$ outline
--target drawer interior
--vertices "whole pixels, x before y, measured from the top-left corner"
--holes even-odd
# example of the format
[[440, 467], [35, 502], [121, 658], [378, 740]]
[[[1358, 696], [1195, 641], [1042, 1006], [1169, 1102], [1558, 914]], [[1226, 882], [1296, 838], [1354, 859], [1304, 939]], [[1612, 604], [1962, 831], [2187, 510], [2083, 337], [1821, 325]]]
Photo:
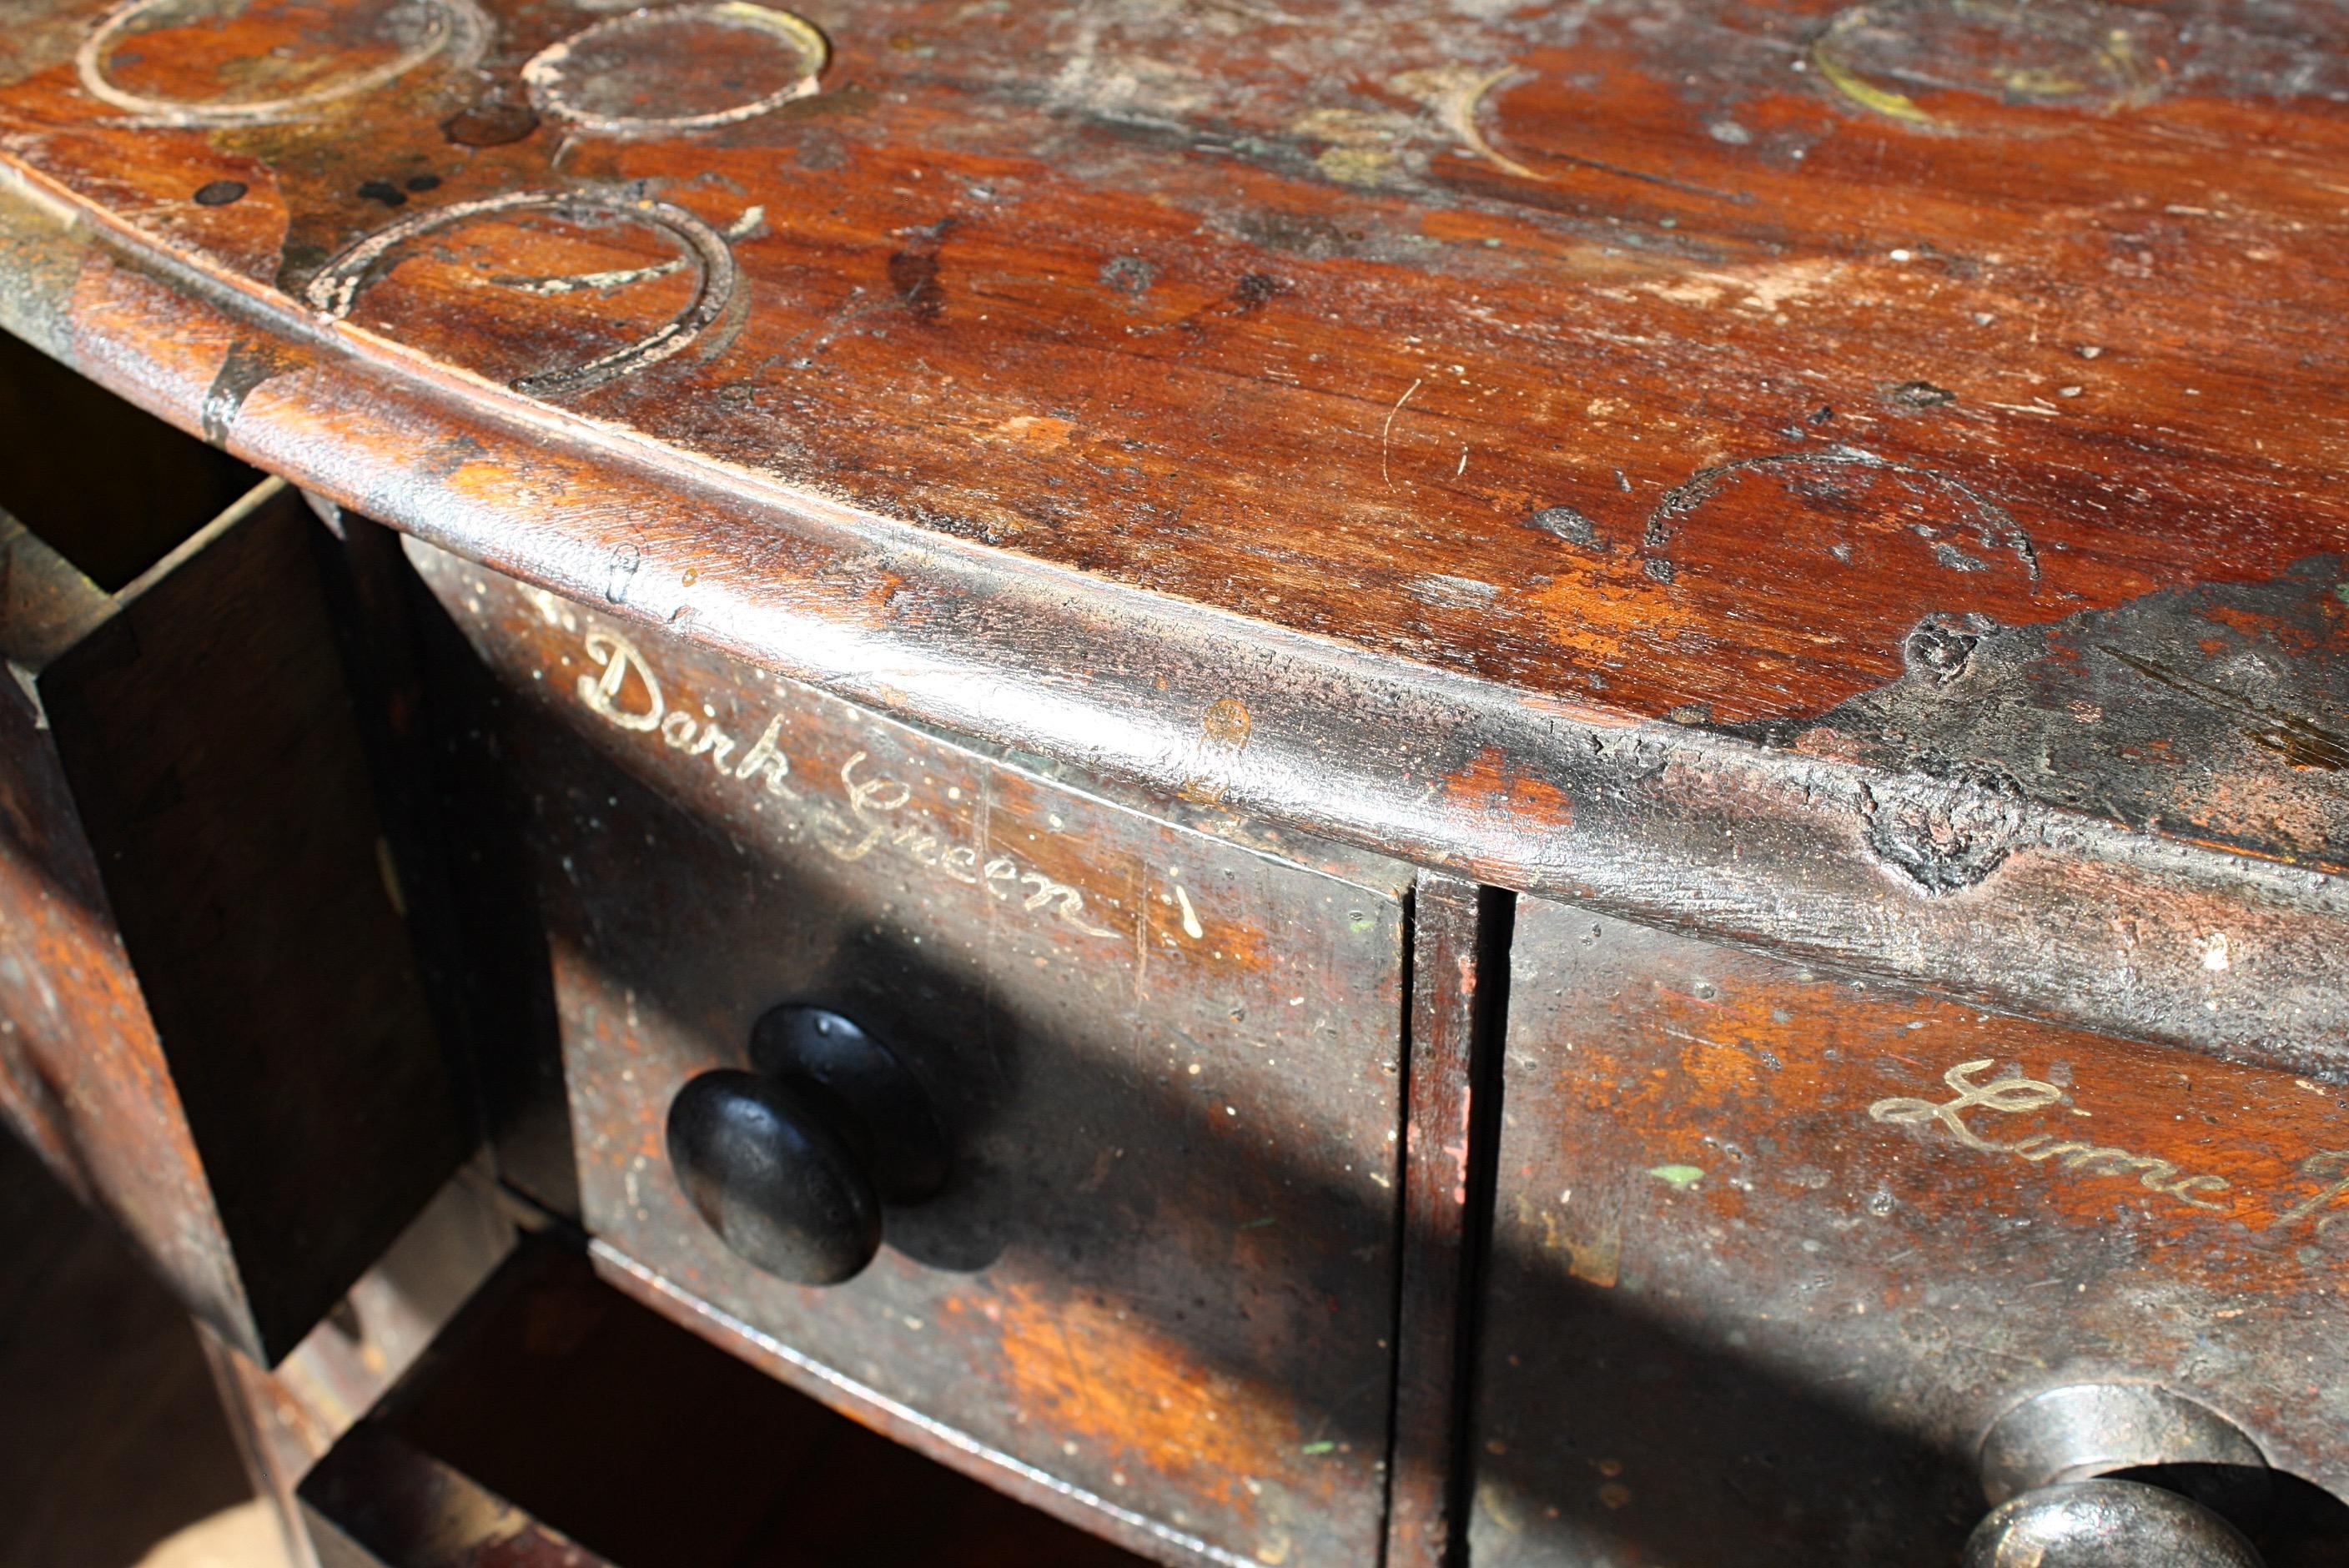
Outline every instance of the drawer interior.
[[[460, 1503], [496, 1498], [495, 1527], [509, 1543], [527, 1535], [560, 1537], [620, 1568], [854, 1568], [873, 1563], [923, 1563], [934, 1568], [1136, 1568], [1140, 1560], [933, 1462], [800, 1396], [599, 1282], [574, 1252], [540, 1241], [524, 1246], [449, 1328], [405, 1381], [305, 1479], [301, 1494], [326, 1559], [432, 1568], [462, 1563], [466, 1531], [483, 1512]], [[400, 1484], [430, 1474], [440, 1485]], [[367, 1553], [336, 1558], [337, 1545]]]
[[5, 332], [0, 332], [0, 428], [8, 430], [8, 452], [0, 464], [0, 506], [106, 593], [118, 593], [262, 480], [261, 473], [136, 407]]

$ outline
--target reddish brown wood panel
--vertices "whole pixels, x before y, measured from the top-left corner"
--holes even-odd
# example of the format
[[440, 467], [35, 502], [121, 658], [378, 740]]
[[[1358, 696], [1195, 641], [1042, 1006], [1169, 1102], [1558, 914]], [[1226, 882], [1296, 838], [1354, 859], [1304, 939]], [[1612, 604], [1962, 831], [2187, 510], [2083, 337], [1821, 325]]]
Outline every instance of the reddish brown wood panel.
[[[45, 633], [8, 688], [5, 872], [0, 872], [0, 1011], [5, 1014], [6, 1109], [90, 1201], [111, 1212], [192, 1307], [233, 1346], [270, 1362], [288, 1352], [428, 1200], [464, 1152], [466, 1126], [423, 1000], [321, 591], [308, 515], [293, 491], [274, 484], [254, 492], [111, 598], [84, 582], [72, 596], [90, 609], [68, 644]], [[55, 583], [72, 569], [21, 534], [8, 543], [11, 568]]]
[[[197, 12], [58, 1], [13, 45], [16, 162], [252, 290], [281, 290], [377, 341], [808, 490], [1203, 603], [1651, 717], [1693, 705], [1721, 722], [1809, 714], [1901, 674], [1901, 639], [1928, 611], [2035, 623], [2195, 580], [2251, 578], [2342, 542], [2342, 423], [2323, 405], [2344, 371], [2325, 326], [2345, 287], [2330, 172], [2344, 150], [2340, 15], [2313, 2], [2247, 11], [2188, 0], [2108, 15], [2095, 5], [1616, 5], [1481, 12], [1325, 0], [1200, 17], [1157, 5], [808, 5], [829, 56], [804, 98], [750, 113], [812, 61], [772, 30], [680, 17], [595, 44], [595, 7], [445, 5]], [[704, 537], [689, 553], [712, 587], [755, 574], [755, 552]], [[221, 383], [222, 424], [270, 373], [264, 350]], [[618, 127], [580, 107], [602, 96], [658, 106]]]
[[[955, 1461], [1018, 1484], [1168, 1562], [1371, 1562], [1379, 1552], [1394, 1338], [1405, 873], [1392, 863], [1329, 851], [1353, 881], [1263, 853], [1252, 841], [1166, 823], [419, 547], [425, 579], [518, 701], [501, 744], [533, 813], [587, 1226], [605, 1245], [733, 1323], [815, 1393], [864, 1415], [910, 1412]], [[781, 1002], [823, 1003], [892, 1043], [927, 1084], [953, 1140], [955, 1174], [939, 1198], [888, 1213], [888, 1246], [863, 1275], [824, 1290], [787, 1285], [731, 1254], [687, 1204], [664, 1147], [669, 1102], [689, 1077], [746, 1059], [753, 1021]]]
[[[2341, 14], [2329, 5], [1779, 3], [1481, 9], [1320, 0], [1275, 7], [809, 5], [822, 49], [788, 24], [688, 14], [622, 28], [593, 8], [430, 5], [184, 12], [57, 2], [10, 39], [7, 321], [195, 429], [463, 552], [919, 717], [1174, 789], [1195, 780], [1250, 809], [1524, 887], [1714, 928], [2095, 1025], [2333, 1071], [2341, 1002], [2310, 953], [2337, 940], [2343, 839], [2343, 624], [2337, 354]], [[1766, 856], [1689, 829], [1651, 748], [1686, 747], [1736, 814], [1797, 820]], [[2260, 965], [2205, 982], [2192, 943], [2274, 915]], [[2206, 907], [2115, 961], [2089, 932], [2202, 898]], [[2090, 910], [2042, 953], [1999, 934], [2044, 924], [2054, 885]], [[1229, 700], [1251, 715], [1247, 745], [1209, 745], [1208, 713]], [[1783, 888], [1813, 867], [1824, 884], [1790, 915]], [[618, 105], [699, 106], [633, 124]]]
[[[1619, 923], [1561, 904], [1521, 903], [1476, 1459], [1475, 1561], [1481, 1568], [1720, 1562], [1762, 1565], [1840, 1560], [1951, 1561], [1984, 1507], [1974, 1466], [1980, 1439], [2002, 1409], [2044, 1389], [2077, 1382], [2153, 1381], [2225, 1413], [2283, 1470], [2341, 1493], [2349, 1483], [2342, 1443], [2343, 1271], [2349, 1253], [2349, 1114], [2339, 1088], [2006, 1017]], [[2278, 1549], [2273, 1562], [2335, 1561], [2338, 1520], [2323, 1546]]]

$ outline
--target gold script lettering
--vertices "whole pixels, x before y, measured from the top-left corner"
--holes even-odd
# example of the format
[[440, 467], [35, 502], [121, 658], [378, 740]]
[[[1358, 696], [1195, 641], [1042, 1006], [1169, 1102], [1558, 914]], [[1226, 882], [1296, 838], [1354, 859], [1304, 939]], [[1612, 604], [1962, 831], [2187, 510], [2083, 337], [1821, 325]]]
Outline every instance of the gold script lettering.
[[[869, 770], [870, 756], [860, 749], [838, 770], [852, 824], [843, 835], [836, 815], [823, 812], [824, 848], [838, 859], [854, 862], [884, 844], [945, 879], [985, 889], [993, 897], [1054, 919], [1089, 935], [1122, 941], [1121, 934], [1089, 923], [1083, 893], [1001, 853], [981, 862], [980, 846], [956, 842], [919, 813], [893, 817], [914, 801], [913, 789], [899, 779], [859, 774]], [[797, 800], [785, 781], [793, 767], [781, 744], [785, 717], [776, 713], [738, 763], [731, 761], [738, 742], [713, 721], [697, 720], [686, 708], [667, 706], [658, 676], [643, 654], [627, 639], [607, 630], [592, 630], [585, 637], [585, 651], [601, 673], [578, 678], [577, 696], [589, 710], [618, 728], [634, 733], [657, 733], [667, 746], [688, 757], [709, 757], [719, 776], [746, 783], [760, 779], [770, 795]], [[632, 673], [643, 689], [643, 707], [634, 706], [627, 694]]]
[[1002, 854], [990, 860], [974, 874], [979, 851], [973, 845], [951, 843], [924, 820], [888, 820], [913, 799], [911, 789], [901, 781], [885, 777], [858, 777], [870, 759], [861, 749], [843, 762], [839, 774], [856, 830], [839, 842], [826, 842], [826, 850], [839, 859], [854, 862], [884, 843], [919, 863], [960, 882], [983, 886], [998, 899], [1009, 900], [1012, 890], [1023, 885], [1034, 890], [1018, 902], [1024, 911], [1049, 912], [1067, 925], [1090, 935], [1120, 940], [1120, 934], [1093, 925], [1086, 918], [1082, 893]]
[[[2299, 1173], [2320, 1180], [2329, 1174], [2335, 1178], [2329, 1185], [2279, 1214], [2271, 1228], [2280, 1230], [2317, 1216], [2321, 1211], [2349, 1195], [2349, 1150], [2327, 1150], [2313, 1155], [2300, 1163]], [[2315, 1220], [2315, 1233], [2321, 1234], [2344, 1217], [2341, 1213], [2328, 1213]]]
[[[576, 684], [581, 700], [591, 710], [620, 728], [632, 731], [652, 731], [661, 725], [666, 712], [658, 679], [632, 645], [625, 639], [600, 632], [590, 632], [585, 639], [587, 656], [603, 666], [600, 677], [582, 676]], [[642, 712], [631, 712], [618, 705], [629, 671], [637, 673], [649, 700], [649, 707]]]
[[1975, 1077], [1994, 1066], [1992, 1058], [1985, 1058], [1955, 1065], [1942, 1078], [1956, 1097], [1941, 1103], [1907, 1097], [1878, 1100], [1868, 1109], [1871, 1119], [1895, 1125], [1936, 1124], [1964, 1147], [1986, 1153], [2008, 1155], [2033, 1163], [2057, 1160], [2064, 1169], [2092, 1175], [2137, 1174], [2140, 1186], [2193, 1208], [2225, 1213], [2232, 1207], [2198, 1195], [2229, 1191], [2230, 1182], [2211, 1174], [2183, 1176], [2175, 1162], [2116, 1148], [2055, 1139], [2044, 1132], [2004, 1142], [1982, 1138], [1963, 1119], [1968, 1110], [2023, 1115], [2065, 1099], [2064, 1090], [2054, 1084], [2018, 1077], [1977, 1084]]
[[[576, 684], [580, 700], [592, 711], [621, 729], [636, 732], [658, 731], [666, 744], [690, 756], [708, 756], [719, 775], [747, 780], [763, 772], [765, 786], [771, 794], [786, 798], [790, 792], [783, 781], [790, 772], [790, 760], [777, 743], [784, 721], [780, 714], [772, 717], [760, 738], [737, 767], [729, 765], [737, 742], [713, 721], [703, 725], [681, 709], [667, 709], [657, 676], [641, 653], [626, 638], [603, 631], [589, 631], [584, 641], [588, 657], [603, 667], [599, 676], [582, 676]], [[625, 689], [631, 671], [639, 678], [648, 704], [640, 711], [623, 706]]]

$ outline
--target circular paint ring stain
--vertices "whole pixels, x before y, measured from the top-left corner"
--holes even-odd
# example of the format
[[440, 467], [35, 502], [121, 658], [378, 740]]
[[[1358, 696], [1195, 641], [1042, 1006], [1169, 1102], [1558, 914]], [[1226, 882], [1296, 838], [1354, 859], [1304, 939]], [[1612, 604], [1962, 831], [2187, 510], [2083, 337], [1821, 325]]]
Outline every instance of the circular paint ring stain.
[[1954, 573], [1983, 573], [1982, 583], [2028, 596], [2036, 593], [2042, 573], [2033, 542], [2010, 512], [1986, 495], [1942, 474], [1848, 447], [1826, 450], [1764, 455], [1702, 469], [1661, 498], [1644, 529], [1640, 547], [1651, 566], [1663, 564], [1662, 581], [1677, 579], [1692, 523], [1702, 535], [1707, 519], [1725, 513], [1770, 518], [1776, 538], [1806, 556], [1790, 573], [1820, 583], [1839, 576], [1861, 583], [1918, 582], [1917, 562], [1922, 557]]
[[438, 56], [461, 67], [474, 63], [482, 54], [488, 25], [471, 0], [405, 0], [388, 14], [388, 20], [419, 15], [420, 22], [391, 58], [347, 75], [336, 76], [299, 92], [256, 99], [204, 101], [164, 98], [131, 91], [114, 83], [107, 75], [108, 59], [137, 23], [171, 4], [172, 0], [121, 0], [97, 21], [76, 53], [76, 68], [82, 88], [98, 100], [147, 119], [177, 126], [227, 127], [257, 125], [299, 119], [325, 104], [374, 89], [401, 77]]
[[2026, 108], [2080, 108], [2101, 113], [2150, 102], [2164, 91], [2167, 75], [2158, 17], [2080, 0], [1887, 0], [1847, 7], [1835, 15], [1814, 43], [1809, 57], [1822, 80], [1847, 101], [1873, 113], [1922, 128], [1955, 129], [1943, 113], [1918, 103], [1916, 95], [1958, 95]]
[[523, 67], [523, 79], [537, 108], [584, 129], [616, 136], [659, 135], [739, 123], [816, 92], [830, 46], [817, 27], [794, 14], [737, 0], [638, 10], [590, 26], [543, 49]]
[[685, 209], [653, 201], [624, 201], [574, 193], [525, 191], [464, 202], [414, 214], [357, 242], [329, 260], [305, 289], [305, 301], [332, 322], [344, 319], [390, 254], [419, 238], [481, 218], [528, 211], [545, 211], [572, 222], [600, 220], [640, 224], [660, 231], [682, 245], [698, 271], [695, 296], [683, 311], [654, 333], [581, 366], [528, 375], [511, 383], [512, 389], [534, 397], [576, 395], [663, 361], [687, 349], [725, 310], [735, 292], [737, 271], [730, 245], [720, 234]]

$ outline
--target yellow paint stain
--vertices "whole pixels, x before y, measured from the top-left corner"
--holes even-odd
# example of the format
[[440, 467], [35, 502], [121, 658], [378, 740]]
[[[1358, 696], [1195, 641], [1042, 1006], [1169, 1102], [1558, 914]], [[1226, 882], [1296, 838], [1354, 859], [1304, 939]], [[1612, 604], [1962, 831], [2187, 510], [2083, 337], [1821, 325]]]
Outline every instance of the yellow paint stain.
[[1863, 108], [1914, 125], [1937, 126], [1940, 123], [1901, 92], [1874, 86], [1832, 57], [1824, 39], [1811, 50], [1811, 62], [1831, 87], [1852, 102]]
[[2000, 85], [2008, 93], [2015, 97], [2048, 98], [2068, 97], [2087, 90], [2087, 84], [2073, 76], [2048, 67], [2018, 67], [2002, 71], [1997, 75]]
[[1619, 1282], [1622, 1239], [1620, 1224], [1610, 1219], [1587, 1242], [1569, 1236], [1559, 1237], [1568, 1256], [1569, 1275], [1602, 1288], [1612, 1288]]
[[1311, 110], [1289, 122], [1290, 133], [1346, 147], [1379, 147], [1391, 145], [1400, 132], [1408, 129], [1408, 122], [1390, 113], [1343, 108], [1327, 108]]
[[1567, 1253], [1569, 1275], [1609, 1289], [1619, 1281], [1621, 1247], [1620, 1225], [1609, 1220], [1595, 1238], [1585, 1241], [1569, 1233], [1556, 1212], [1537, 1206], [1521, 1194], [1516, 1200], [1516, 1219], [1519, 1225], [1528, 1229], [1537, 1223], [1542, 1232], [1541, 1246], [1545, 1252]]
[[1216, 701], [1209, 707], [1202, 720], [1202, 737], [1208, 744], [1217, 748], [1237, 751], [1245, 748], [1252, 731], [1252, 715], [1245, 704], [1237, 699], [1226, 697]]
[[1316, 158], [1316, 165], [1324, 175], [1341, 183], [1361, 186], [1378, 184], [1392, 168], [1395, 160], [1392, 153], [1381, 149], [1340, 146], [1327, 149]]

